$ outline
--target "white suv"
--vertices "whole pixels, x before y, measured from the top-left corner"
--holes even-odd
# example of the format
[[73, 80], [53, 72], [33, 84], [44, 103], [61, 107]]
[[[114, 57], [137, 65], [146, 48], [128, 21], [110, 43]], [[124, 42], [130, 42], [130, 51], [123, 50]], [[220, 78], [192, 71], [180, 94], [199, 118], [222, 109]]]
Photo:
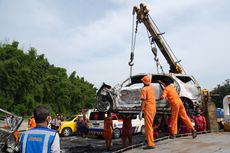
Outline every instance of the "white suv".
[[[104, 120], [105, 116], [106, 116], [104, 112], [91, 112], [89, 120], [90, 121], [89, 126], [89, 133], [92, 134], [100, 136], [103, 136], [104, 124]], [[120, 138], [122, 132], [122, 128], [123, 122], [120, 116], [113, 113], [111, 113], [111, 117], [113, 121], [113, 138]], [[134, 116], [132, 119], [132, 133], [144, 133], [144, 119], [140, 120], [138, 116], [139, 115], [132, 115]]]

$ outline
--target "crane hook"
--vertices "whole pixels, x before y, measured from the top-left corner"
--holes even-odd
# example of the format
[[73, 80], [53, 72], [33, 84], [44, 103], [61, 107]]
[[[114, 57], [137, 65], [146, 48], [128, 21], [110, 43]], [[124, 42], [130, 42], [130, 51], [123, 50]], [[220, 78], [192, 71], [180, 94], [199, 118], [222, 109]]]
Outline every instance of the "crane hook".
[[133, 61], [134, 57], [134, 54], [135, 53], [131, 52], [130, 57], [130, 61], [128, 62], [129, 66], [133, 66], [134, 65]]

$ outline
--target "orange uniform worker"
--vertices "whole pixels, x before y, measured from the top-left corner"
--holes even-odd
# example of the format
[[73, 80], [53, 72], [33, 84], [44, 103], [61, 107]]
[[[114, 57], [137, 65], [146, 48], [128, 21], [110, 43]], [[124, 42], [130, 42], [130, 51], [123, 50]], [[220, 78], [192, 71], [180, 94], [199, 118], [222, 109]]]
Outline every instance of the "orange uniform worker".
[[132, 144], [132, 120], [131, 115], [126, 115], [128, 114], [122, 116], [123, 123], [122, 130], [122, 143], [123, 147], [126, 147], [126, 144], [127, 138], [129, 143], [128, 144], [130, 147]]
[[113, 129], [111, 115], [110, 117], [110, 113], [107, 113], [107, 117], [105, 117], [104, 122], [104, 136], [107, 150], [109, 151], [111, 150], [112, 138]]
[[152, 85], [150, 85], [151, 81], [150, 77], [148, 76], [144, 76], [142, 79], [142, 81], [144, 85], [141, 90], [141, 98], [140, 98], [142, 102], [141, 105], [141, 111], [139, 115], [140, 119], [142, 118], [142, 113], [144, 110], [144, 114], [145, 132], [147, 142], [147, 146], [143, 149], [154, 149], [155, 147], [153, 133], [154, 133], [153, 124], [154, 119], [156, 112], [156, 105], [154, 89]]
[[170, 78], [166, 78], [162, 84], [164, 85], [164, 90], [160, 99], [168, 98], [168, 101], [171, 107], [171, 138], [173, 138], [175, 137], [177, 133], [177, 130], [178, 114], [182, 120], [191, 131], [192, 129], [192, 136], [194, 139], [197, 135], [195, 128], [194, 128], [192, 123], [190, 119], [187, 114], [183, 104], [176, 91], [173, 84], [172, 85], [172, 81]]
[[33, 128], [36, 127], [36, 123], [34, 117], [33, 115], [29, 120], [29, 126], [28, 124], [29, 128]]

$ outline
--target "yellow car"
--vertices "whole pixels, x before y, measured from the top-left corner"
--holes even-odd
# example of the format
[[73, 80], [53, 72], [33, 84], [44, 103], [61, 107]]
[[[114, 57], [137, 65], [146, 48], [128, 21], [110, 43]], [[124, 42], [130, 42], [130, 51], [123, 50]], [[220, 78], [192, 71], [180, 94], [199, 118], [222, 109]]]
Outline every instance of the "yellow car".
[[75, 115], [73, 116], [68, 120], [61, 122], [61, 125], [59, 129], [58, 130], [59, 134], [61, 134], [63, 136], [69, 136], [77, 132], [77, 127], [76, 129], [77, 125], [77, 122], [78, 118], [82, 118], [82, 115]]

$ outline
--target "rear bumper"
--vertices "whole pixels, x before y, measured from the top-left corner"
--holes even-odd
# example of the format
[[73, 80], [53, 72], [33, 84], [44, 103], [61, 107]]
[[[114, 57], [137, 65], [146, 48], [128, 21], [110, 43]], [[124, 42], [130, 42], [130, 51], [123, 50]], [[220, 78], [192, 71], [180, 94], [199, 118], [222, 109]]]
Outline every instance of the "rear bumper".
[[103, 131], [105, 131], [103, 129], [89, 128], [89, 134], [96, 135], [100, 135], [98, 136], [103, 135]]

